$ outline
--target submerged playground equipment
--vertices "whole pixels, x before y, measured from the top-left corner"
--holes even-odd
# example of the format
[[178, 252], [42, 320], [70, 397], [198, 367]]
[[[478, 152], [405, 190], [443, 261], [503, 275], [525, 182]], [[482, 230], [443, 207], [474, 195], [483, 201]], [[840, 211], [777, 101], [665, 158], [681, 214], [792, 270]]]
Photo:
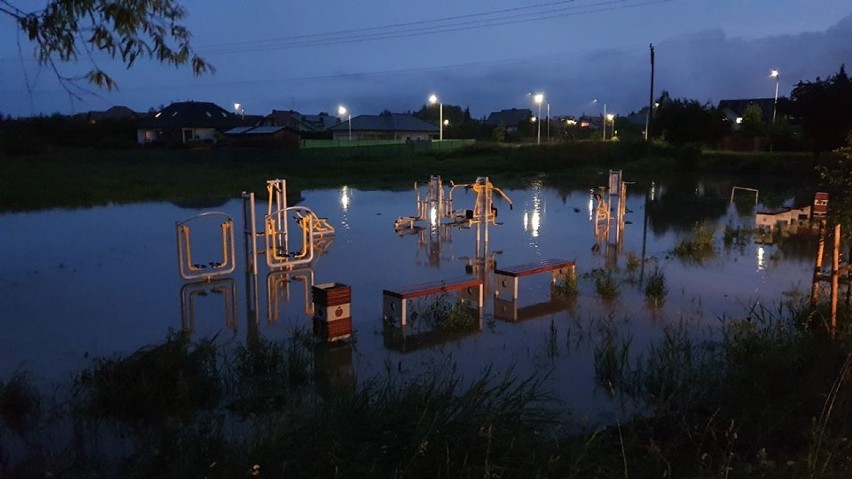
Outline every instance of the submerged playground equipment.
[[[255, 193], [242, 192], [243, 219], [247, 250], [251, 255], [248, 259], [252, 274], [257, 272], [256, 258], [262, 254], [266, 256], [266, 263], [269, 268], [292, 268], [309, 263], [313, 260], [318, 249], [324, 250], [326, 239], [333, 237], [335, 230], [326, 219], [318, 217], [313, 211], [304, 206], [288, 206], [286, 195], [286, 180], [277, 179], [267, 181], [268, 202], [267, 212], [264, 216], [262, 232], [257, 231]], [[183, 280], [207, 280], [228, 275], [234, 271], [236, 263], [233, 218], [225, 212], [212, 211], [202, 213], [176, 223], [179, 274]], [[220, 219], [221, 257], [206, 262], [197, 260], [192, 253], [191, 228], [198, 223], [214, 218]], [[294, 248], [291, 243], [287, 214], [292, 214], [299, 228], [301, 242]], [[258, 241], [262, 237], [264, 241], [263, 252], [258, 251]]]
[[[403, 232], [407, 230], [414, 230], [418, 228], [417, 222], [425, 222], [429, 225], [436, 226], [443, 224], [448, 224], [461, 227], [469, 227], [476, 224], [488, 223], [496, 224], [497, 209], [493, 202], [493, 196], [495, 192], [505, 199], [512, 209], [511, 199], [491, 182], [487, 177], [479, 177], [471, 184], [456, 184], [451, 181], [449, 187], [445, 187], [440, 176], [431, 176], [426, 188], [422, 195], [417, 183], [414, 183], [414, 189], [417, 194], [416, 205], [416, 215], [398, 217], [394, 223], [394, 227], [397, 232]], [[457, 188], [475, 191], [476, 196], [473, 208], [455, 210], [453, 206], [453, 194]]]
[[[291, 206], [287, 204], [286, 181], [282, 179], [267, 180], [268, 199], [266, 212], [259, 227], [254, 193], [241, 193], [246, 264], [248, 313], [251, 320], [256, 321], [259, 308], [258, 299], [258, 270], [259, 256], [264, 256], [269, 271], [267, 275], [267, 314], [270, 322], [277, 321], [279, 303], [290, 298], [289, 286], [292, 281], [303, 281], [305, 293], [305, 312], [314, 313], [314, 305], [308, 296], [314, 286], [314, 274], [310, 267], [312, 261], [327, 250], [333, 240], [334, 227], [305, 206]], [[233, 279], [229, 277], [236, 269], [234, 219], [225, 212], [210, 211], [176, 222], [177, 250], [180, 277], [189, 282], [181, 288], [182, 322], [185, 330], [193, 330], [195, 302], [197, 298], [213, 293], [224, 298], [226, 325], [229, 329], [236, 330], [236, 287]], [[192, 228], [202, 231], [193, 241]], [[215, 258], [197, 259], [207, 254]]]
[[605, 249], [608, 267], [612, 265], [623, 245], [624, 228], [626, 223], [625, 217], [628, 211], [627, 206], [627, 187], [628, 183], [623, 180], [621, 170], [609, 170], [608, 187], [601, 186], [591, 192], [594, 204], [593, 212], [594, 218], [593, 222], [595, 242], [592, 250], [597, 253]]

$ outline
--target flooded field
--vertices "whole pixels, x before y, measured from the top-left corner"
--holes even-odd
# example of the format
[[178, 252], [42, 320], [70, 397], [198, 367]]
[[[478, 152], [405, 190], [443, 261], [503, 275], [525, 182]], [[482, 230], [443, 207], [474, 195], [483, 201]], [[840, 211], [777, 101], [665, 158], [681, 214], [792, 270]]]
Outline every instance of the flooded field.
[[[256, 276], [246, 264], [241, 199], [210, 208], [194, 209], [162, 203], [0, 214], [0, 378], [25, 370], [41, 381], [62, 381], [90, 364], [93, 358], [128, 352], [162, 341], [172, 330], [190, 331], [194, 338], [213, 337], [225, 346], [261, 338], [282, 339], [312, 327], [311, 284], [340, 283], [351, 286], [352, 341], [335, 349], [324, 361], [338, 374], [358, 380], [384, 374], [403, 378], [435, 365], [452, 364], [470, 378], [487, 369], [548, 374], [546, 385], [576, 416], [595, 421], [611, 421], [612, 406], [604, 385], [596, 384], [595, 351], [615, 336], [639, 351], [668, 327], [679, 324], [698, 338], [712, 334], [721, 319], [746, 316], [756, 308], [775, 309], [781, 301], [809, 291], [815, 240], [811, 234], [758, 235], [756, 212], [767, 209], [748, 193], [738, 194], [738, 202], [730, 203], [730, 186], [696, 183], [629, 185], [621, 231], [614, 222], [608, 235], [595, 235], [597, 204], [591, 189], [561, 191], [533, 183], [523, 190], [505, 190], [513, 205], [495, 196], [498, 225], [489, 225], [487, 247], [483, 231], [454, 225], [434, 226], [421, 221], [412, 228], [394, 229], [396, 218], [416, 214], [416, 192], [361, 191], [347, 188], [303, 192], [302, 202], [336, 229], [332, 240], [317, 245], [315, 260], [289, 273], [270, 271], [261, 257]], [[383, 291], [421, 283], [473, 277], [484, 273], [485, 285], [478, 326], [468, 333], [442, 333], [413, 321], [404, 332], [383, 324]], [[174, 224], [204, 211], [222, 211], [235, 219], [235, 271], [212, 283], [180, 279]], [[553, 299], [549, 273], [521, 277], [517, 301], [495, 300], [492, 270], [534, 263], [551, 257], [575, 261], [578, 295], [570, 300]], [[195, 258], [221, 257], [220, 233], [216, 225], [192, 229], [192, 252]], [[699, 224], [712, 235], [712, 251], [697, 257], [672, 253], [682, 240], [694, 237]], [[655, 305], [646, 300], [645, 287], [654, 272], [665, 278], [666, 297]], [[459, 188], [454, 195], [454, 209], [474, 209], [475, 193]], [[441, 301], [455, 301], [441, 296], [412, 302], [412, 311], [421, 313]], [[609, 298], [595, 281], [600, 277], [611, 278]], [[261, 226], [266, 204], [258, 201], [257, 224]]]

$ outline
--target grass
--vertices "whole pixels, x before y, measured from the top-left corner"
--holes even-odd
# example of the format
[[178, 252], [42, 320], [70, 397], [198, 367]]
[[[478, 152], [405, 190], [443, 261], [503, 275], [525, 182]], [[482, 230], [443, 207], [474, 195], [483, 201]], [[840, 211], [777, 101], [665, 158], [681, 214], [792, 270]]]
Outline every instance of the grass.
[[714, 231], [703, 224], [700, 224], [695, 226], [691, 234], [683, 238], [675, 247], [672, 252], [678, 258], [699, 263], [715, 255], [715, 244]]
[[594, 282], [597, 294], [603, 299], [609, 301], [615, 300], [620, 294], [619, 286], [617, 282], [610, 271], [605, 269], [593, 269], [590, 274]]
[[[852, 337], [848, 315], [833, 339], [816, 312], [788, 302], [770, 309], [757, 304], [736, 318], [722, 318], [718, 335], [697, 335], [687, 320], [662, 325], [658, 339], [640, 349], [635, 339], [612, 318], [599, 320], [594, 350], [596, 382], [619, 404], [629, 405], [611, 425], [569, 435], [564, 428], [565, 406], [552, 401], [543, 389], [546, 374], [519, 377], [510, 370], [500, 374], [491, 368], [467, 378], [449, 361], [422, 373], [363, 378], [355, 385], [318, 397], [312, 390], [320, 375], [317, 351], [324, 346], [295, 334], [286, 341], [260, 340], [230, 352], [206, 340], [193, 343], [172, 334], [162, 343], [124, 356], [100, 359], [80, 374], [83, 390], [65, 390], [91, 406], [85, 416], [75, 416], [75, 444], [86, 444], [86, 450], [68, 445], [54, 435], [39, 436], [46, 422], [78, 410], [45, 411], [25, 374], [20, 373], [0, 384], [0, 411], [5, 417], [29, 417], [27, 441], [21, 446], [42, 453], [40, 462], [16, 463], [17, 456], [0, 453], [0, 475], [66, 477], [415, 477], [800, 477], [843, 478], [852, 471], [852, 446], [847, 435], [852, 426]], [[104, 447], [103, 428], [91, 428], [85, 420], [94, 417], [120, 417], [111, 434], [122, 438], [123, 448]], [[187, 391], [206, 391], [207, 400], [158, 401], [159, 388], [177, 397], [195, 397]], [[234, 398], [254, 398], [256, 408], [234, 410]], [[290, 380], [293, 360], [306, 382]], [[558, 337], [556, 322], [551, 322], [547, 349]], [[8, 422], [0, 431], [0, 444], [8, 444]], [[112, 400], [93, 403], [92, 399], [108, 393]], [[217, 384], [218, 395], [203, 385]]]
[[411, 316], [411, 323], [420, 322], [430, 329], [445, 332], [469, 332], [479, 329], [479, 321], [472, 311], [468, 302], [461, 298], [452, 301], [447, 293], [436, 296], [413, 310]]
[[75, 383], [75, 395], [81, 400], [81, 409], [90, 414], [130, 421], [162, 420], [167, 417], [192, 415], [197, 410], [213, 407], [222, 392], [217, 377], [216, 349], [212, 340], [191, 344], [187, 335], [180, 333], [171, 333], [162, 344], [143, 348], [125, 357], [98, 359], [94, 365], [81, 373]]
[[576, 275], [573, 274], [557, 281], [553, 287], [553, 292], [555, 296], [561, 299], [570, 300], [576, 299], [576, 298], [579, 293], [579, 289]]
[[654, 307], [658, 307], [662, 305], [668, 292], [665, 275], [657, 268], [650, 274], [645, 285], [645, 289], [644, 291], [647, 302]]
[[[5, 156], [0, 163], [0, 177], [6, 180], [0, 191], [0, 203], [8, 210], [26, 210], [61, 207], [85, 207], [115, 202], [171, 201], [180, 204], [211, 204], [238, 197], [242, 190], [263, 194], [267, 179], [286, 178], [292, 190], [339, 187], [344, 184], [358, 188], [407, 188], [413, 180], [437, 174], [460, 181], [468, 181], [478, 176], [488, 175], [506, 187], [522, 186], [530, 179], [546, 175], [546, 183], [560, 186], [571, 185], [587, 188], [587, 178], [597, 177], [601, 169], [618, 168], [638, 181], [653, 176], [658, 182], [662, 172], [671, 171], [679, 150], [664, 145], [635, 142], [606, 143], [590, 141], [549, 145], [510, 145], [482, 143], [449, 151], [372, 154], [364, 148], [317, 149], [301, 153], [284, 150], [244, 148], [218, 148], [198, 150], [169, 150], [151, 149], [107, 150], [90, 148], [50, 149], [28, 156]], [[776, 171], [770, 165], [778, 161], [786, 166], [778, 172], [815, 178], [811, 161], [792, 155], [768, 154], [747, 156], [712, 152], [712, 158], [719, 158], [718, 167], [710, 168], [699, 160], [695, 171], [718, 174], [738, 170], [737, 165], [761, 163], [765, 171]]]

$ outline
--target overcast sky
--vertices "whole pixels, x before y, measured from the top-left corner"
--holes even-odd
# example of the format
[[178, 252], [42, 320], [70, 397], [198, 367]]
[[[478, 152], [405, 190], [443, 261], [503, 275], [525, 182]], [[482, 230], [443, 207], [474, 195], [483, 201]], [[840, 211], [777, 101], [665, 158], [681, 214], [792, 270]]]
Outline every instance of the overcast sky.
[[[195, 78], [189, 68], [176, 69], [151, 62], [138, 63], [130, 70], [97, 54], [92, 57], [118, 81], [119, 92], [96, 91], [80, 100], [71, 98], [56, 82], [53, 72], [34, 61], [33, 49], [8, 17], [0, 17], [0, 113], [14, 116], [103, 110], [119, 104], [141, 112], [177, 101], [212, 101], [229, 110], [239, 102], [248, 114], [265, 114], [274, 109], [294, 109], [303, 113], [334, 112], [344, 103], [353, 114], [376, 114], [386, 109], [396, 112], [419, 109], [433, 91], [445, 103], [469, 107], [474, 118], [502, 108], [534, 108], [528, 92], [544, 92], [553, 114], [600, 113], [605, 103], [608, 110], [623, 115], [647, 105], [650, 79], [649, 44], [654, 43], [656, 54], [655, 96], [667, 89], [672, 96], [713, 102], [731, 98], [773, 97], [775, 85], [769, 70], [779, 69], [781, 95], [788, 94], [796, 82], [834, 74], [844, 62], [852, 69], [852, 3], [848, 0], [585, 0], [563, 1], [527, 0], [390, 0], [298, 2], [275, 0], [182, 0], [190, 14], [184, 23], [192, 32], [194, 49], [217, 68], [216, 74]], [[64, 74], [77, 75], [92, 68], [88, 63], [64, 66]], [[22, 10], [42, 1], [21, 0], [15, 2]]]

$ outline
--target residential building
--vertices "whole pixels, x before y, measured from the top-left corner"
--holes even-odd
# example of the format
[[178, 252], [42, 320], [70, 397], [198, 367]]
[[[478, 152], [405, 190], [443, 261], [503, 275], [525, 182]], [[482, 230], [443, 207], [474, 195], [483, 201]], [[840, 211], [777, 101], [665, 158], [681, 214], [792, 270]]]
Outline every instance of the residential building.
[[737, 99], [721, 100], [718, 105], [717, 109], [722, 112], [731, 123], [734, 130], [738, 129], [747, 108], [752, 105], [757, 105], [761, 110], [764, 122], [771, 122], [775, 106], [775, 98], [754, 98], [752, 99]]
[[174, 103], [150, 116], [137, 131], [137, 140], [139, 144], [158, 143], [186, 143], [194, 141], [215, 142], [217, 134], [238, 126], [249, 124], [253, 119], [233, 114], [213, 103], [188, 101]]
[[380, 115], [361, 115], [351, 118], [351, 131], [349, 121], [343, 121], [330, 128], [334, 140], [348, 140], [350, 136], [354, 140], [396, 140], [417, 141], [430, 140], [439, 136], [439, 127], [408, 114], [384, 113]]
[[485, 121], [486, 125], [494, 127], [501, 125], [505, 127], [507, 133], [513, 133], [518, 131], [518, 127], [521, 122], [529, 122], [533, 115], [532, 111], [528, 108], [520, 109], [512, 108], [490, 113], [488, 117]]

